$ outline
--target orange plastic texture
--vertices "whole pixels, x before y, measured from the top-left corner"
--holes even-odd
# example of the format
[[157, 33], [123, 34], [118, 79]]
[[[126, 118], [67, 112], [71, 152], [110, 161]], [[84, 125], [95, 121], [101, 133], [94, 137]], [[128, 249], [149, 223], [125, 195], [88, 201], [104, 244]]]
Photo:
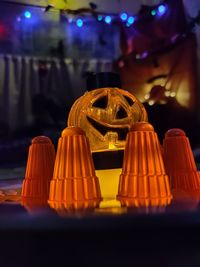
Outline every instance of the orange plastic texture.
[[67, 215], [66, 216], [72, 213], [75, 213], [80, 211], [89, 212], [93, 212], [99, 205], [100, 201], [98, 200], [93, 200], [89, 201], [81, 201], [63, 202], [49, 202], [49, 206], [56, 211], [59, 215], [63, 216]]
[[180, 129], [171, 129], [165, 134], [165, 138], [163, 143], [164, 153], [164, 160], [166, 171], [169, 176], [170, 182], [170, 186], [174, 193], [177, 192], [177, 193], [182, 191], [193, 195], [194, 197], [197, 193], [200, 197], [200, 176], [195, 163], [189, 140], [186, 136], [184, 131]]
[[151, 205], [157, 205], [161, 204], [166, 205], [170, 201], [171, 195], [168, 178], [165, 171], [162, 155], [160, 144], [157, 135], [154, 131], [153, 126], [148, 123], [144, 122], [139, 122], [134, 125], [129, 133], [127, 137], [127, 143], [125, 149], [122, 173], [120, 176], [120, 180], [119, 185], [118, 194], [117, 198], [124, 203], [128, 203], [135, 206], [140, 205], [146, 206]]
[[28, 212], [29, 213], [34, 215], [35, 213], [36, 215], [42, 213], [43, 215], [45, 211], [45, 213], [49, 210], [51, 210], [48, 204], [48, 199], [42, 199], [26, 198], [22, 198], [21, 203], [25, 208]]
[[171, 197], [160, 197], [156, 198], [135, 198], [131, 199], [129, 198], [121, 199], [120, 201], [123, 208], [123, 206], [130, 207], [150, 207], [148, 206], [155, 207], [164, 207], [170, 204], [171, 202]]
[[55, 150], [53, 145], [51, 141], [48, 137], [42, 136], [38, 136], [33, 139], [29, 151], [25, 177], [22, 187], [22, 192], [21, 194], [22, 198], [33, 198], [38, 200], [38, 201], [42, 199], [43, 201], [48, 200], [50, 181], [52, 179], [54, 166], [55, 156]]
[[89, 144], [84, 131], [78, 127], [69, 127], [63, 130], [61, 138], [59, 138], [58, 146], [54, 170], [53, 178], [50, 187], [49, 202], [65, 202], [67, 206], [79, 207], [79, 204], [74, 203], [77, 201], [81, 202], [88, 201], [92, 201], [96, 202], [101, 200], [101, 195], [99, 183], [98, 179], [95, 174], [95, 170], [89, 146]]
[[126, 135], [133, 124], [139, 121], [147, 121], [147, 114], [145, 108], [136, 97], [127, 91], [117, 88], [99, 88], [86, 93], [74, 103], [69, 114], [68, 121], [68, 126], [76, 126], [80, 127], [85, 131], [90, 143], [91, 151], [97, 151], [114, 149], [124, 149], [125, 145]]

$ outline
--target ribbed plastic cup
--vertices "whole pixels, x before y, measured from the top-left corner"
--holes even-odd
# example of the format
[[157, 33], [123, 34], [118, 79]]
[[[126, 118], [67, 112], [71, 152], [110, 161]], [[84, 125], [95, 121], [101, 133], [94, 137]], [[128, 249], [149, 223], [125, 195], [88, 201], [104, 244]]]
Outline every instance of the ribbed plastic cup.
[[38, 215], [43, 214], [41, 215], [48, 214], [52, 211], [49, 206], [48, 203], [47, 199], [42, 199], [26, 198], [22, 198], [21, 202], [21, 206], [22, 204], [28, 212], [29, 214], [34, 215]]
[[70, 201], [60, 202], [55, 202], [49, 201], [49, 205], [51, 209], [55, 210], [58, 215], [62, 217], [63, 216], [67, 216], [71, 214], [78, 214], [84, 212], [84, 214], [87, 213], [94, 213], [95, 209], [100, 206], [99, 205], [100, 201], [98, 200], [93, 200], [89, 201], [76, 201], [68, 202]]
[[178, 193], [182, 191], [191, 195], [191, 196], [200, 195], [200, 176], [196, 166], [192, 151], [189, 140], [186, 136], [185, 132], [180, 129], [172, 129], [166, 132], [165, 137], [163, 144], [164, 152], [164, 160], [166, 171], [169, 177], [171, 190], [178, 196]]
[[49, 193], [50, 181], [52, 179], [54, 166], [55, 156], [55, 151], [54, 146], [49, 138], [44, 136], [38, 136], [33, 139], [29, 151], [27, 164], [25, 178], [23, 182], [21, 194], [22, 198], [29, 198], [36, 199], [40, 201], [42, 200], [47, 201]]
[[124, 203], [133, 203], [133, 205], [155, 205], [161, 203], [165, 204], [167, 199], [171, 199], [171, 194], [170, 190], [168, 177], [166, 174], [164, 165], [163, 160], [161, 148], [157, 135], [154, 130], [153, 126], [148, 123], [144, 122], [139, 122], [134, 125], [129, 133], [127, 137], [127, 141], [125, 149], [122, 172], [120, 179], [117, 198]]
[[131, 207], [138, 207], [136, 208], [143, 207], [164, 207], [170, 204], [171, 202], [171, 197], [167, 197], [169, 196], [165, 197], [151, 198], [132, 198], [134, 199], [127, 198], [123, 199], [120, 201], [122, 206]]
[[94, 201], [95, 203], [101, 200], [101, 195], [99, 183], [98, 179], [95, 174], [95, 170], [89, 146], [89, 143], [86, 137], [85, 133], [81, 128], [77, 127], [69, 127], [64, 129], [60, 138], [59, 139], [57, 152], [54, 170], [53, 178], [51, 182], [50, 187], [49, 201], [52, 207], [52, 202], [63, 202], [68, 203], [65, 205], [72, 205], [76, 206], [75, 202], [88, 202]]

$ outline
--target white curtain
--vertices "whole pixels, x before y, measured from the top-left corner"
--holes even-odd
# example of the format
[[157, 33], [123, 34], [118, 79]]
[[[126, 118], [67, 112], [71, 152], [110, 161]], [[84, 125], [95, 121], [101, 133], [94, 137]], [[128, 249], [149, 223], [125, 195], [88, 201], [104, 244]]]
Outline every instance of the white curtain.
[[[4, 122], [9, 126], [12, 131], [20, 127], [24, 127], [31, 124], [32, 120], [32, 100], [33, 96], [39, 94], [50, 95], [66, 104], [70, 104], [77, 98], [84, 93], [85, 83], [85, 72], [112, 71], [113, 65], [111, 60], [96, 59], [86, 60], [78, 60], [66, 59], [62, 61], [55, 59], [44, 59], [5, 55], [0, 55], [0, 122]], [[40, 74], [44, 71], [45, 75]]]

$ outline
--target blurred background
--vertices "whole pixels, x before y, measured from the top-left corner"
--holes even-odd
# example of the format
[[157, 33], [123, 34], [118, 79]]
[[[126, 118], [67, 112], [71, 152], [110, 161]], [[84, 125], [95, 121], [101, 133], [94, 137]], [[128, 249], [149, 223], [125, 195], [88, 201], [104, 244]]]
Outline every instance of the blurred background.
[[199, 90], [200, 78], [199, 72], [200, 52], [200, 0], [168, 0], [164, 1], [154, 0], [114, 0], [110, 1], [102, 0], [89, 1], [83, 0], [0, 0], [0, 154], [1, 174], [4, 178], [23, 173], [29, 144], [32, 137], [38, 135], [48, 135], [56, 145], [62, 129], [66, 126], [68, 113], [74, 101], [86, 91], [86, 78], [89, 72], [115, 71], [121, 75], [122, 87], [137, 96], [144, 105], [148, 113], [149, 120], [154, 126], [162, 143], [165, 132], [171, 128], [182, 128], [189, 137], [197, 163], [200, 159], [200, 94]]

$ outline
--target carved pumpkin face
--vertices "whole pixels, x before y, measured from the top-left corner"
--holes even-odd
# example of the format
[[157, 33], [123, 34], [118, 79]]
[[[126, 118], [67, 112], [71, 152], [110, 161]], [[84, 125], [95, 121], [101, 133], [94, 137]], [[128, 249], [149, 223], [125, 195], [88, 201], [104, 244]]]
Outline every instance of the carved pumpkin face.
[[91, 150], [95, 151], [111, 149], [120, 149], [124, 148], [125, 144], [126, 135], [133, 124], [140, 121], [147, 121], [147, 115], [145, 110], [143, 106], [135, 96], [124, 90], [116, 88], [102, 88], [100, 89], [96, 89], [86, 93], [75, 102], [71, 109], [68, 120], [68, 126], [79, 126], [85, 131], [90, 143]]

